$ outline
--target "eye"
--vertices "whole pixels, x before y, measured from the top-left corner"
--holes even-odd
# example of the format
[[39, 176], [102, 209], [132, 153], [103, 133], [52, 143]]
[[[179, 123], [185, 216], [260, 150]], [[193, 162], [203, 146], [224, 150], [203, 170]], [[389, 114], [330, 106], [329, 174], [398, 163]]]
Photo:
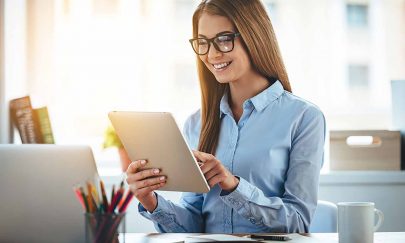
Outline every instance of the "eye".
[[209, 42], [205, 39], [197, 39], [197, 44], [200, 45], [205, 45]]
[[233, 37], [229, 35], [221, 35], [223, 36], [219, 36], [216, 38], [217, 42], [227, 42], [232, 41]]

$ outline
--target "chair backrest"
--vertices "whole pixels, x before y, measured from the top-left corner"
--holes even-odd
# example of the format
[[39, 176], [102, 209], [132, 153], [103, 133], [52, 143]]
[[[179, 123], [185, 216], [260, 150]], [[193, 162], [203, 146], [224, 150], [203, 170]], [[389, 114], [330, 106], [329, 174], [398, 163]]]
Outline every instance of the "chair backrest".
[[319, 200], [317, 206], [313, 219], [310, 226], [309, 232], [314, 233], [333, 233], [337, 232], [337, 207], [334, 203], [326, 201]]

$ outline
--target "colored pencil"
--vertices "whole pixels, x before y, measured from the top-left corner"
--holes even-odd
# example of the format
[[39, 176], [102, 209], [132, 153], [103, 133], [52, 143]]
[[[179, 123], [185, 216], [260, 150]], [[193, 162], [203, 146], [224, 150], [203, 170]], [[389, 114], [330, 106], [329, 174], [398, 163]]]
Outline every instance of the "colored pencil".
[[104, 184], [102, 180], [100, 180], [100, 185], [101, 191], [103, 202], [104, 213], [105, 212], [107, 212], [109, 205], [106, 195]]
[[126, 199], [126, 198], [128, 195], [129, 191], [128, 190], [125, 194], [124, 192], [121, 198], [121, 199], [117, 205], [117, 208], [120, 209], [121, 208], [123, 204]]
[[110, 205], [109, 206], [108, 212], [111, 213], [115, 212], [114, 211], [115, 206], [118, 198], [119, 193], [119, 189], [115, 194], [112, 200], [111, 201]]
[[114, 212], [122, 197], [123, 197], [124, 191], [124, 182], [122, 181], [120, 185], [120, 187], [116, 194], [116, 199], [111, 210], [111, 212]]
[[86, 212], [89, 213], [90, 211], [89, 205], [88, 202], [86, 195], [82, 186], [80, 186], [79, 189], [81, 193], [83, 199], [84, 205], [85, 203]]
[[115, 185], [113, 185], [113, 186], [110, 199], [110, 206], [112, 202], [115, 195]]
[[87, 198], [89, 205], [89, 209], [91, 214], [92, 213], [96, 212], [97, 207], [96, 204], [92, 195], [92, 191], [91, 184], [87, 182], [87, 192], [88, 190]]
[[92, 194], [98, 206], [100, 204], [100, 200], [96, 187], [90, 182], [91, 187], [92, 191]]
[[133, 198], [133, 193], [130, 191], [128, 192], [123, 204], [122, 205], [119, 209], [119, 213], [125, 212], [129, 204]]
[[82, 206], [84, 210], [86, 210], [86, 206], [85, 205], [80, 191], [78, 187], [74, 187], [73, 189], [77, 198]]

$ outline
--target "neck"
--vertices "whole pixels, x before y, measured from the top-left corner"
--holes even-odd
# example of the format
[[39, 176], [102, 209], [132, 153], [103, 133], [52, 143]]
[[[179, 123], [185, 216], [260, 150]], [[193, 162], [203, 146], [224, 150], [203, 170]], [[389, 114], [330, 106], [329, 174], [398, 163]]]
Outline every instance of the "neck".
[[229, 83], [230, 90], [229, 103], [232, 110], [243, 110], [243, 104], [246, 100], [255, 96], [270, 86], [272, 84], [265, 77], [258, 74], [252, 76], [248, 79], [239, 80]]

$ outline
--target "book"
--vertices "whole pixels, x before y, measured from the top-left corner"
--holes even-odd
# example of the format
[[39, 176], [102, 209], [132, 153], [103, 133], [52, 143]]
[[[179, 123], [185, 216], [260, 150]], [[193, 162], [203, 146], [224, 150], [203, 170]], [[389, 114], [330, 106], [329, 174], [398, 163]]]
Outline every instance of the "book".
[[35, 109], [32, 107], [30, 98], [28, 95], [23, 97], [11, 100], [9, 104], [10, 116], [12, 126], [16, 127], [20, 135], [22, 144], [26, 144], [33, 143], [40, 144], [44, 143], [49, 144], [53, 144], [55, 143], [48, 111], [47, 107], [42, 107]]
[[40, 130], [35, 113], [34, 113], [31, 105], [31, 101], [29, 96], [25, 96], [23, 97], [11, 100], [9, 104], [10, 116], [12, 124], [16, 127], [19, 132], [21, 139], [22, 144], [36, 143], [42, 143], [42, 137], [40, 133]]
[[42, 137], [42, 143], [47, 144], [53, 144], [55, 143], [53, 134], [51, 124], [47, 107], [43, 107], [34, 109], [33, 110], [35, 114], [39, 125], [40, 133]]

